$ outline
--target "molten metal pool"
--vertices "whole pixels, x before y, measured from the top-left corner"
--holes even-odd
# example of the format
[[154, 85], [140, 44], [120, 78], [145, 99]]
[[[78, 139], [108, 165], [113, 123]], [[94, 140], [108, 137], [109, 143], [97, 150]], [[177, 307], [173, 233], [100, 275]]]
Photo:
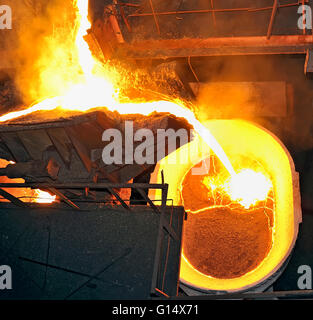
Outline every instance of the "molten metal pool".
[[207, 127], [221, 145], [237, 174], [232, 177], [217, 157], [199, 137], [160, 162], [158, 173], [162, 169], [169, 187], [169, 199], [173, 199], [175, 205], [184, 205], [188, 218], [184, 226], [184, 231], [180, 277], [181, 283], [197, 291], [212, 292], [224, 291], [231, 292], [249, 290], [267, 286], [277, 278], [285, 265], [296, 241], [301, 213], [298, 176], [292, 158], [279, 139], [267, 130], [249, 122], [238, 120], [213, 120], [206, 123]]

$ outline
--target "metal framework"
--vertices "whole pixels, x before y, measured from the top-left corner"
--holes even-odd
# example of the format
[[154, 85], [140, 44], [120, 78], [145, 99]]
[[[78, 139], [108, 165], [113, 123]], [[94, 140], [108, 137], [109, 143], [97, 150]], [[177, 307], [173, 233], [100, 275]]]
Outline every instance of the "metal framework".
[[246, 37], [213, 38], [199, 39], [192, 39], [150, 40], [145, 40], [132, 44], [125, 44], [118, 50], [130, 58], [139, 59], [156, 58], [160, 59], [172, 57], [172, 58], [210, 56], [241, 55], [270, 54], [304, 54], [313, 49], [313, 40], [312, 35], [292, 35], [288, 36], [271, 36], [269, 41], [266, 36]]
[[[231, 12], [251, 12], [272, 11], [271, 17], [268, 26], [267, 38], [271, 37], [272, 30], [277, 11], [279, 9], [304, 5], [309, 2], [306, 0], [302, 0], [285, 4], [280, 4], [278, 0], [273, 0], [273, 6], [261, 7], [257, 8], [257, 7], [228, 8], [220, 9], [222, 8], [217, 9], [214, 5], [214, 0], [210, 0], [211, 9], [193, 10], [185, 10], [169, 11], [157, 12], [154, 7], [153, 0], [145, 0], [148, 2], [152, 12], [142, 12], [142, 6], [134, 4], [116, 1], [115, 3], [121, 10], [121, 14], [124, 21], [130, 31], [131, 31], [129, 19], [136, 17], [152, 17], [159, 35], [160, 33], [160, 26], [158, 20], [158, 16], [171, 15], [180, 15], [200, 13], [212, 13], [212, 17], [216, 26], [216, 13]], [[125, 7], [134, 8], [137, 10], [133, 13], [126, 15], [124, 9]], [[305, 28], [303, 32], [305, 35]]]
[[[148, 203], [154, 212], [160, 216], [160, 218], [156, 248], [155, 253], [154, 263], [151, 287], [151, 296], [163, 296], [168, 298], [169, 296], [164, 290], [164, 281], [167, 268], [167, 263], [165, 263], [163, 273], [161, 264], [164, 254], [163, 250], [165, 235], [166, 233], [168, 235], [166, 256], [168, 255], [170, 240], [176, 241], [181, 248], [181, 238], [174, 229], [172, 225], [172, 211], [169, 222], [166, 216], [166, 212], [168, 208], [167, 203], [170, 200], [167, 198], [168, 192], [168, 184], [163, 183], [161, 184], [135, 183], [128, 184], [122, 183], [83, 183], [54, 184], [40, 183], [0, 183], [0, 195], [4, 198], [8, 200], [13, 204], [22, 207], [27, 207], [31, 208], [32, 204], [26, 203], [17, 198], [3, 189], [4, 188], [33, 188], [47, 190], [59, 196], [62, 195], [61, 199], [70, 206], [79, 210], [81, 209], [69, 199], [64, 197], [58, 190], [60, 189], [103, 190], [108, 190], [126, 210], [132, 211], [132, 207], [126, 203], [130, 200], [123, 200], [115, 190], [116, 189], [132, 189], [137, 190]], [[149, 189], [161, 190], [161, 200], [157, 200], [155, 201], [161, 201], [161, 206], [156, 206], [146, 193]]]
[[[296, 7], [309, 3], [308, 0], [291, 1], [290, 3], [281, 3], [277, 0], [273, 0], [273, 5], [264, 7], [221, 8], [217, 8], [214, 0], [209, 1], [210, 8], [206, 9], [190, 10], [162, 11], [158, 11], [154, 0], [146, 0], [141, 2], [141, 4], [135, 4], [116, 0], [110, 8], [109, 20], [114, 19], [115, 23], [120, 23], [120, 30], [125, 30], [125, 36], [120, 32], [115, 32], [116, 28], [111, 27], [111, 38], [119, 39], [122, 37], [124, 41], [110, 41], [105, 35], [109, 24], [104, 22], [105, 27], [99, 29], [95, 28], [94, 31], [97, 39], [103, 51], [107, 52], [106, 48], [109, 40], [111, 48], [111, 54], [115, 54], [119, 57], [124, 57], [130, 59], [159, 59], [189, 57], [204, 56], [239, 55], [272, 54], [304, 54], [313, 49], [313, 38], [312, 33], [304, 29], [300, 33], [297, 29], [295, 20], [294, 33], [288, 27], [284, 33], [273, 34], [273, 30], [274, 24], [278, 22], [277, 15], [278, 12], [284, 12], [284, 9]], [[196, 34], [193, 36], [184, 36], [180, 38], [166, 38], [162, 37], [162, 33], [165, 27], [164, 22], [164, 18], [161, 22], [161, 17], [174, 16], [178, 19], [182, 16], [198, 14], [212, 14], [212, 23], [215, 30], [218, 23], [218, 14], [225, 13], [233, 14], [240, 13], [255, 13], [258, 12], [268, 12], [269, 15], [265, 34], [246, 36], [230, 36], [226, 34], [221, 36], [212, 35], [199, 38]], [[135, 26], [140, 26], [141, 23], [140, 18], [150, 19], [155, 28], [156, 34], [148, 37], [136, 37], [136, 33], [141, 31], [136, 30]], [[137, 17], [136, 24], [133, 20]], [[140, 30], [145, 29], [143, 25]]]

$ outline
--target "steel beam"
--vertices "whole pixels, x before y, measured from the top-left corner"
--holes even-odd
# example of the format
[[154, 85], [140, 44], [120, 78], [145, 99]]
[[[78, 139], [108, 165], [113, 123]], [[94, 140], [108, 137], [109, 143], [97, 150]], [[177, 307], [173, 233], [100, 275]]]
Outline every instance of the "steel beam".
[[272, 31], [273, 27], [276, 14], [279, 4], [278, 5], [278, 0], [274, 0], [274, 2], [271, 16], [268, 28], [267, 35], [267, 39], [270, 39], [271, 35], [272, 35]]
[[312, 74], [313, 72], [313, 50], [308, 50], [306, 56], [304, 69], [304, 73], [307, 74]]
[[28, 204], [23, 202], [19, 199], [17, 198], [13, 195], [7, 192], [1, 188], [0, 189], [0, 196], [1, 196], [5, 199], [9, 200], [9, 201], [17, 206], [24, 208], [27, 208], [28, 206]]
[[158, 40], [146, 40], [123, 44], [117, 47], [116, 55], [123, 56], [133, 59], [149, 59], [154, 58], [158, 59], [183, 57], [206, 56], [235, 55], [273, 54], [305, 54], [308, 50], [313, 49], [313, 35], [289, 35], [287, 36], [272, 36], [267, 40], [267, 36], [245, 37], [232, 37], [210, 38], [205, 38], [201, 39], [197, 38], [170, 39]]
[[62, 189], [83, 189], [87, 188], [96, 190], [99, 189], [116, 188], [114, 189], [125, 188], [136, 189], [140, 188], [147, 189], [154, 189], [167, 190], [169, 184], [160, 184], [138, 183], [92, 183], [86, 182], [88, 183], [66, 183], [62, 184], [58, 183], [0, 183], [0, 188], [26, 188], [47, 189], [51, 188]]

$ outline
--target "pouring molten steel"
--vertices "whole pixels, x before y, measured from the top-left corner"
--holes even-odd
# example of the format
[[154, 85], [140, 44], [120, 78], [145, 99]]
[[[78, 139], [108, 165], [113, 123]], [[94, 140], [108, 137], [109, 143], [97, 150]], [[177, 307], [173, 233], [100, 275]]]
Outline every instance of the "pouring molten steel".
[[[277, 137], [267, 130], [247, 121], [239, 120], [210, 120], [205, 124], [214, 135], [230, 158], [237, 175], [230, 175], [220, 160], [200, 137], [195, 139], [161, 161], [151, 181], [161, 183], [159, 174], [162, 170], [169, 185], [168, 198], [172, 200], [174, 205], [184, 205], [189, 214], [184, 224], [180, 278], [182, 285], [198, 292], [236, 292], [244, 290], [266, 288], [276, 280], [286, 264], [294, 246], [298, 232], [298, 227], [301, 222], [301, 206], [298, 175], [295, 171], [293, 160], [287, 150]], [[188, 161], [173, 164], [173, 158], [183, 159], [186, 154], [190, 155]], [[154, 198], [159, 200], [160, 194], [155, 193]], [[237, 191], [237, 186], [243, 188]]]
[[[139, 113], [148, 115], [154, 112], [170, 112], [176, 116], [185, 118], [194, 128], [201, 137], [211, 148], [223, 164], [232, 177], [229, 186], [229, 191], [235, 198], [238, 190], [237, 184], [242, 184], [241, 180], [247, 178], [247, 175], [240, 174], [236, 174], [231, 164], [224, 151], [209, 130], [198, 121], [192, 111], [186, 107], [182, 101], [172, 101], [138, 102], [129, 101], [121, 103], [120, 101], [126, 97], [119, 97], [120, 89], [119, 85], [122, 83], [123, 74], [119, 74], [114, 68], [102, 63], [92, 55], [88, 45], [84, 38], [88, 34], [87, 30], [90, 29], [91, 25], [88, 19], [88, 0], [78, 0], [73, 2], [77, 9], [76, 25], [77, 29], [74, 48], [81, 72], [71, 79], [66, 78], [63, 82], [57, 83], [53, 82], [53, 87], [58, 86], [58, 91], [63, 93], [61, 95], [46, 99], [39, 97], [40, 102], [24, 110], [9, 113], [0, 117], [0, 122], [3, 122], [27, 115], [37, 111], [48, 110], [53, 110], [60, 108], [67, 110], [79, 111], [83, 112], [94, 108], [105, 107], [112, 111], [117, 111], [122, 114], [134, 114]], [[59, 54], [54, 57], [56, 61], [51, 62], [47, 61], [46, 68], [50, 71], [51, 68], [58, 65], [58, 59], [62, 59], [66, 54]], [[253, 198], [258, 195], [259, 190], [255, 188], [255, 183], [249, 186], [249, 196]], [[49, 83], [50, 79], [46, 76], [52, 73], [44, 69], [42, 71], [42, 78]], [[238, 196], [242, 197], [242, 201], [249, 201], [246, 198], [247, 194]], [[56, 67], [55, 73], [60, 72]], [[59, 50], [66, 50], [64, 46]], [[71, 74], [72, 70], [67, 73]]]
[[[193, 161], [182, 167], [175, 165], [174, 169], [162, 162], [159, 167], [164, 171], [169, 187], [169, 197], [178, 205], [183, 204], [190, 214], [185, 226], [181, 272], [182, 282], [208, 290], [236, 290], [248, 288], [270, 276], [281, 266], [294, 244], [297, 234], [296, 224], [300, 218], [295, 215], [297, 208], [292, 187], [295, 178], [290, 159], [279, 144], [262, 131], [241, 123], [226, 122], [221, 125], [204, 126], [181, 100], [146, 102], [142, 96], [140, 101], [132, 101], [121, 93], [126, 71], [120, 72], [108, 63], [103, 63], [92, 55], [85, 38], [91, 25], [88, 19], [88, 0], [72, 0], [77, 9], [76, 22], [76, 34], [73, 46], [60, 46], [54, 58], [41, 63], [45, 67], [41, 72], [41, 79], [57, 93], [52, 97], [46, 99], [46, 92], [39, 93], [36, 98], [39, 102], [24, 110], [9, 113], [0, 117], [0, 123], [39, 111], [68, 110], [84, 112], [96, 108], [105, 108], [124, 114], [138, 114], [148, 115], [154, 112], [168, 112], [176, 116], [185, 118], [194, 128], [197, 133], [196, 139], [185, 148], [179, 148], [178, 153], [182, 154], [189, 148], [192, 158], [200, 160], [198, 150], [193, 149], [195, 145], [200, 145], [203, 150], [210, 149], [214, 154], [209, 153], [211, 171], [203, 176], [190, 174], [190, 170], [197, 162]], [[75, 56], [72, 66], [65, 70], [58, 68], [64, 56]], [[254, 161], [257, 157], [265, 159], [266, 168]], [[251, 150], [254, 157], [240, 158], [236, 164], [236, 155], [249, 155]], [[231, 162], [224, 151], [225, 146], [228, 154], [232, 155]], [[223, 141], [223, 149], [214, 136]], [[243, 136], [245, 140], [244, 144], [237, 143]], [[48, 77], [59, 72], [59, 77]], [[37, 197], [36, 202], [42, 202], [41, 197]], [[71, 71], [79, 69], [77, 73]], [[212, 128], [215, 134], [210, 133]]]

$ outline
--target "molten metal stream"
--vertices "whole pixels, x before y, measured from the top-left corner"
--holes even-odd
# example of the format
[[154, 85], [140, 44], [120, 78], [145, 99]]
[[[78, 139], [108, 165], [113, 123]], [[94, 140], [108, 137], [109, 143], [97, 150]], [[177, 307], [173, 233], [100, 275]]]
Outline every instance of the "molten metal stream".
[[59, 107], [63, 109], [77, 111], [86, 111], [98, 107], [106, 107], [112, 111], [117, 111], [122, 114], [134, 114], [139, 113], [147, 116], [153, 112], [169, 112], [178, 117], [183, 117], [193, 126], [196, 131], [220, 159], [231, 175], [236, 174], [230, 162], [225, 153], [219, 144], [209, 131], [196, 118], [192, 111], [184, 107], [183, 103], [179, 101], [174, 102], [160, 101], [145, 103], [119, 103], [116, 98], [116, 91], [112, 82], [104, 74], [96, 75], [95, 70], [100, 68], [99, 63], [93, 56], [84, 38], [91, 25], [88, 19], [88, 0], [77, 0], [76, 4], [78, 9], [78, 22], [79, 27], [76, 37], [76, 46], [78, 51], [79, 61], [84, 74], [84, 81], [78, 84], [72, 86], [70, 90], [62, 96], [46, 99], [35, 105], [25, 110], [8, 113], [0, 117], [0, 122], [6, 121], [30, 114], [36, 111], [47, 111], [55, 109]]

